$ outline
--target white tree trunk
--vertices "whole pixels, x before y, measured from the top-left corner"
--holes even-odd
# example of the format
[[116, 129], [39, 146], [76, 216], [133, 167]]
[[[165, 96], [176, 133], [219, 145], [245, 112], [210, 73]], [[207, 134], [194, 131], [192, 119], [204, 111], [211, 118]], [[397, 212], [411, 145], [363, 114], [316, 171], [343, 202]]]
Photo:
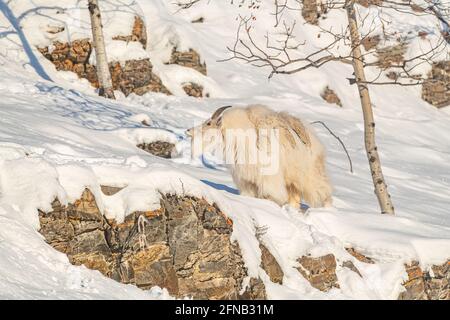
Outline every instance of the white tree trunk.
[[100, 10], [98, 4], [98, 0], [88, 0], [88, 7], [90, 14], [92, 32], [93, 40], [93, 45], [95, 49], [96, 61], [96, 65], [97, 75], [99, 83], [99, 95], [103, 96], [108, 98], [115, 99], [112, 83], [111, 76], [109, 69], [105, 46], [103, 32], [103, 27], [101, 21], [101, 17]]
[[368, 86], [366, 80], [360, 45], [360, 36], [357, 23], [354, 4], [354, 0], [348, 0], [346, 7], [352, 46], [352, 54], [353, 66], [360, 97], [361, 104], [363, 112], [364, 120], [365, 147], [369, 163], [376, 195], [381, 209], [381, 213], [386, 214], [395, 214], [394, 209], [384, 178], [375, 140], [375, 124], [370, 96]]

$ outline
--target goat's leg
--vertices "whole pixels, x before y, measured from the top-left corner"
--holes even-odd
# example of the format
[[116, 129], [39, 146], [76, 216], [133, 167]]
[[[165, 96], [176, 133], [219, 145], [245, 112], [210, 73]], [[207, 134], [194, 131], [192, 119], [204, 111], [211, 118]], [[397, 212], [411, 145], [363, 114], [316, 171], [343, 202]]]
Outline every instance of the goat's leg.
[[257, 197], [258, 193], [257, 191], [257, 187], [255, 183], [247, 181], [240, 181], [239, 185], [240, 193], [241, 195], [246, 196], [253, 197]]
[[297, 209], [299, 209], [301, 204], [301, 194], [298, 188], [292, 184], [288, 184], [290, 185], [286, 185], [286, 187], [288, 194], [288, 204], [293, 207]]

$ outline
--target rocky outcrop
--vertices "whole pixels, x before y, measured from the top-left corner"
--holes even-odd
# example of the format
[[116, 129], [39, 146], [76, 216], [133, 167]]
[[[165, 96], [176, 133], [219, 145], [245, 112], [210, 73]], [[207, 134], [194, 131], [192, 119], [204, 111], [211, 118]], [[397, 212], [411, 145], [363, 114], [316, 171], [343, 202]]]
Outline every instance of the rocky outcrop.
[[257, 279], [252, 280], [243, 296], [239, 295], [241, 284], [246, 272], [238, 244], [231, 241], [232, 223], [215, 205], [211, 205], [205, 200], [187, 196], [161, 195], [161, 210], [138, 212], [128, 215], [123, 223], [105, 219], [98, 209], [94, 195], [86, 188], [80, 199], [66, 206], [62, 205], [57, 199], [53, 202], [51, 212], [39, 212], [40, 232], [51, 246], [67, 255], [71, 263], [97, 270], [106, 276], [121, 282], [135, 285], [143, 289], [148, 289], [156, 285], [166, 288], [173, 295], [178, 297], [189, 296], [198, 299], [224, 299], [249, 298], [266, 298], [263, 283]]
[[[195, 83], [189, 82], [190, 83], [186, 83], [183, 85], [183, 89], [187, 95], [197, 98], [202, 98], [204, 89], [203, 86], [199, 85]], [[204, 96], [209, 97], [209, 93]]]
[[151, 71], [153, 67], [149, 59], [144, 59], [140, 60], [132, 60], [126, 61], [123, 65], [118, 62], [109, 63], [114, 89], [122, 91], [127, 96], [132, 93], [139, 95], [142, 95], [148, 92], [158, 92], [166, 94], [171, 94], [169, 90], [164, 86], [160, 78]]
[[377, 47], [381, 40], [381, 37], [378, 35], [374, 35], [376, 36], [368, 36], [364, 37], [361, 41], [361, 43], [366, 51], [370, 51], [372, 49]]
[[240, 297], [241, 299], [246, 300], [266, 300], [267, 298], [265, 287], [264, 283], [258, 278], [251, 278], [249, 284], [244, 292]]
[[[403, 283], [404, 291], [399, 295], [398, 299], [403, 300], [450, 300], [450, 260], [441, 265], [436, 265], [432, 266], [430, 271], [424, 272], [420, 267], [418, 262], [412, 262], [411, 264], [405, 265], [405, 269], [408, 275], [408, 280]], [[304, 278], [308, 280], [312, 286], [322, 291], [328, 291], [332, 288], [339, 288], [339, 284], [336, 272], [337, 262], [333, 254], [330, 254], [318, 257], [303, 256], [298, 260], [299, 264], [298, 270]], [[347, 252], [363, 263], [375, 264], [371, 258], [365, 256], [352, 248], [346, 248]], [[348, 260], [343, 262], [341, 266], [349, 269], [356, 273], [361, 277], [361, 273], [352, 261]]]
[[172, 52], [170, 60], [167, 64], [176, 64], [184, 67], [191, 68], [197, 71], [206, 76], [207, 72], [206, 63], [202, 62], [199, 54], [193, 49], [189, 49], [189, 51], [180, 51], [175, 47]]
[[112, 186], [100, 185], [102, 193], [109, 196], [113, 195], [117, 193], [123, 189], [125, 188], [123, 187], [116, 187]]
[[39, 48], [38, 49], [45, 57], [53, 63], [58, 71], [71, 71], [76, 73], [81, 78], [87, 79], [94, 87], [99, 87], [95, 67], [88, 63], [93, 49], [89, 39], [81, 39], [79, 40], [75, 40], [71, 43], [64, 43], [57, 41], [54, 42], [51, 48], [47, 47]]
[[204, 23], [205, 19], [203, 17], [199, 17], [199, 18], [192, 20], [191, 23]]
[[338, 280], [336, 273], [336, 260], [333, 254], [329, 254], [324, 256], [318, 257], [302, 256], [299, 260], [298, 258], [299, 266], [297, 269], [304, 278], [308, 280], [313, 287], [322, 291], [328, 291], [332, 288], [339, 288]]
[[[169, 94], [170, 93], [159, 78], [152, 71], [153, 67], [149, 59], [143, 59], [141, 60], [129, 60], [122, 63], [116, 62], [110, 62], [109, 65], [114, 89], [122, 91], [126, 96], [132, 93], [142, 95], [148, 92], [159, 92]], [[46, 47], [42, 48], [38, 48], [43, 55], [54, 64], [57, 70], [68, 71], [76, 73], [78, 77], [87, 79], [97, 89], [99, 85], [95, 66], [88, 63], [92, 52], [92, 45], [89, 39], [81, 39], [68, 43], [54, 42], [52, 48]]]
[[419, 264], [416, 260], [410, 264], [405, 266], [408, 276], [408, 280], [403, 284], [405, 291], [400, 294], [399, 299], [402, 300], [450, 300], [450, 260], [441, 265], [436, 265], [432, 266], [430, 271], [425, 272], [420, 268]]
[[441, 107], [445, 107], [450, 105], [450, 61], [442, 61], [437, 63], [433, 64], [432, 69], [427, 79], [424, 83], [422, 89], [422, 98], [429, 103], [439, 108]]
[[377, 65], [382, 69], [387, 69], [393, 66], [397, 66], [401, 65], [404, 61], [404, 55], [406, 51], [406, 44], [397, 44], [399, 45], [390, 46], [382, 48], [377, 48], [376, 52], [378, 58]]
[[261, 267], [267, 274], [272, 282], [280, 284], [282, 284], [284, 274], [280, 266], [273, 255], [270, 252], [264, 244], [260, 243], [259, 247], [261, 251]]
[[138, 144], [137, 147], [156, 156], [168, 159], [173, 157], [172, 156], [174, 155], [175, 151], [175, 144], [169, 142], [163, 141], [154, 141], [156, 142]]
[[[405, 264], [405, 268], [408, 278], [403, 284], [405, 291], [400, 294], [398, 298], [400, 300], [450, 300], [450, 260], [441, 265], [432, 265], [430, 271], [424, 272], [420, 267], [418, 262], [414, 261], [410, 264]], [[361, 262], [374, 264], [375, 262], [370, 258], [363, 255], [352, 248], [346, 248], [347, 251]]]
[[117, 36], [113, 37], [113, 40], [120, 40], [128, 42], [132, 41], [136, 41], [141, 43], [144, 49], [146, 49], [147, 43], [147, 36], [146, 27], [144, 22], [141, 17], [135, 16], [135, 18], [132, 30], [131, 29], [131, 34], [126, 36]]
[[327, 86], [323, 91], [321, 94], [321, 96], [327, 103], [331, 104], [335, 104], [339, 106], [340, 107], [342, 107], [342, 103], [340, 99], [334, 91]]
[[361, 262], [372, 264], [376, 263], [371, 259], [372, 258], [367, 257], [359, 252], [353, 248], [345, 248], [347, 252], [353, 256], [354, 257]]
[[383, 4], [383, 0], [356, 0], [356, 4], [357, 3], [362, 6], [367, 8], [368, 7], [372, 5], [377, 5], [379, 6]]
[[317, 2], [317, 0], [302, 0], [303, 5], [301, 13], [306, 22], [311, 23], [309, 24], [317, 25], [319, 20], [320, 14]]

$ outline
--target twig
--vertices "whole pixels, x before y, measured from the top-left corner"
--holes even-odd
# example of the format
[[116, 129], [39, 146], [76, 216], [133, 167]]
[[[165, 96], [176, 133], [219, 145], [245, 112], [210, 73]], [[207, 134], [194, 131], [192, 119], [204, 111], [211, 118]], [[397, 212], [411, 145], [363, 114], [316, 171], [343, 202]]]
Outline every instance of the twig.
[[315, 121], [310, 124], [315, 124], [319, 123], [320, 124], [326, 128], [330, 134], [338, 140], [342, 146], [347, 156], [349, 163], [350, 168], [350, 172], [353, 173], [353, 168], [352, 161], [345, 145], [341, 139], [322, 121]]

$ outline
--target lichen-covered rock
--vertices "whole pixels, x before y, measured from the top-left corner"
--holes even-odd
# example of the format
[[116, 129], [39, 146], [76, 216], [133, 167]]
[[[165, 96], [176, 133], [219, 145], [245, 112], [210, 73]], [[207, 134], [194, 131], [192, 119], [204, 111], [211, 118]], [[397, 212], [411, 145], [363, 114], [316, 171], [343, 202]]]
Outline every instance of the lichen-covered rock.
[[427, 79], [424, 83], [422, 89], [422, 98], [429, 103], [439, 108], [441, 107], [445, 107], [450, 105], [450, 61], [442, 61], [437, 63], [433, 64], [432, 69]]
[[[120, 90], [127, 96], [132, 93], [142, 95], [148, 92], [160, 92], [166, 94], [170, 94], [170, 92], [163, 84], [160, 78], [153, 73], [153, 66], [148, 58], [139, 60], [129, 60], [121, 63], [117, 62], [110, 62], [109, 65], [114, 90]], [[99, 85], [95, 66], [90, 64], [89, 60], [92, 53], [92, 45], [89, 39], [81, 39], [68, 43], [54, 42], [52, 47], [37, 48], [48, 59], [53, 63], [58, 71], [70, 71], [76, 73], [78, 77], [87, 79], [97, 89]]]
[[156, 156], [157, 156], [168, 159], [172, 157], [175, 151], [175, 144], [169, 142], [163, 141], [154, 141], [156, 142], [138, 144], [137, 147]]
[[282, 284], [282, 279], [283, 281], [284, 274], [280, 266], [274, 257], [267, 248], [267, 247], [260, 243], [259, 248], [260, 246], [261, 254], [261, 268], [267, 273], [270, 278], [272, 282]]
[[[246, 272], [238, 244], [231, 241], [232, 223], [215, 205], [211, 205], [205, 200], [187, 196], [163, 195], [161, 199], [161, 209], [147, 212], [136, 212], [127, 216], [123, 223], [105, 219], [97, 207], [94, 195], [86, 188], [80, 199], [64, 207], [57, 199], [52, 204], [53, 210], [47, 213], [40, 211], [39, 216], [41, 225], [40, 232], [48, 243], [58, 250], [67, 254], [72, 263], [78, 265], [84, 264], [88, 268], [98, 270], [106, 276], [121, 282], [135, 285], [143, 289], [148, 289], [156, 285], [166, 288], [173, 295], [178, 297], [189, 296], [198, 299], [230, 299], [245, 298], [239, 294]], [[259, 279], [251, 281], [248, 290], [250, 298], [265, 298], [264, 287]]]
[[328, 291], [332, 288], [339, 288], [338, 280], [336, 273], [336, 260], [334, 254], [327, 254], [327, 255], [315, 258], [308, 256], [303, 256], [298, 259], [299, 265], [297, 269], [301, 274], [304, 278], [308, 280], [312, 286], [322, 291]]
[[189, 51], [180, 51], [176, 48], [174, 48], [169, 62], [168, 64], [175, 64], [186, 67], [194, 69], [206, 76], [207, 72], [206, 63], [202, 62], [199, 54], [193, 49], [189, 49]]
[[340, 107], [342, 107], [342, 103], [340, 99], [334, 91], [327, 86], [323, 91], [321, 94], [321, 96], [327, 103], [331, 104], [335, 104], [339, 106]]

